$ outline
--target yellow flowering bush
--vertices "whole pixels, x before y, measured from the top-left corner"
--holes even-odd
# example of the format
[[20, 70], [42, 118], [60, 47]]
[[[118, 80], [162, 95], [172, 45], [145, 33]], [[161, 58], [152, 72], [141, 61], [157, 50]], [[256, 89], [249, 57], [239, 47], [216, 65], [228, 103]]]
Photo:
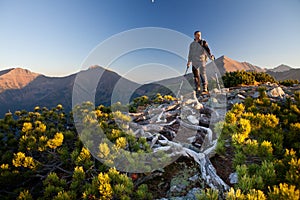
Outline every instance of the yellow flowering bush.
[[12, 162], [15, 167], [19, 167], [23, 166], [23, 167], [32, 169], [36, 168], [36, 163], [35, 163], [33, 158], [28, 156], [25, 156], [25, 153], [21, 152], [16, 153], [18, 154], [14, 154], [14, 158], [13, 158]]
[[254, 189], [250, 190], [250, 192], [244, 195], [240, 189], [235, 190], [234, 188], [230, 188], [230, 190], [226, 195], [226, 200], [265, 200], [267, 199], [265, 194], [260, 190], [256, 190]]
[[101, 196], [100, 195], [100, 199], [106, 200], [108, 199], [112, 199], [112, 195], [113, 193], [112, 188], [110, 184], [110, 179], [108, 175], [108, 174], [99, 173], [98, 177], [99, 187], [99, 192]]
[[116, 120], [119, 120], [123, 122], [130, 122], [131, 121], [131, 117], [126, 115], [119, 111], [115, 111], [114, 113], [113, 111], [113, 115]]
[[238, 125], [237, 132], [232, 135], [232, 139], [233, 143], [237, 144], [241, 144], [244, 143], [245, 139], [247, 139], [251, 130], [251, 128], [249, 120], [241, 118], [238, 123]]
[[116, 140], [116, 144], [115, 144], [118, 149], [122, 148], [123, 149], [126, 147], [127, 143], [127, 141], [125, 137], [120, 137]]
[[268, 141], [266, 141], [264, 140], [261, 144], [259, 150], [261, 156], [271, 156], [273, 152], [272, 143]]
[[28, 190], [24, 190], [23, 192], [22, 190], [17, 198], [17, 200], [33, 200], [33, 198], [29, 191]]
[[289, 170], [286, 175], [286, 179], [291, 183], [297, 184], [296, 185], [299, 189], [300, 187], [300, 159], [294, 158], [293, 157], [289, 163], [288, 163], [290, 166]]
[[0, 167], [2, 170], [6, 170], [9, 169], [9, 164], [2, 164]]
[[300, 196], [300, 192], [299, 189], [295, 189], [297, 188], [293, 185], [289, 185], [286, 183], [280, 183], [279, 186], [274, 186], [272, 190], [269, 186], [269, 194], [268, 192], [269, 199], [274, 200], [280, 199], [289, 200], [299, 200]]

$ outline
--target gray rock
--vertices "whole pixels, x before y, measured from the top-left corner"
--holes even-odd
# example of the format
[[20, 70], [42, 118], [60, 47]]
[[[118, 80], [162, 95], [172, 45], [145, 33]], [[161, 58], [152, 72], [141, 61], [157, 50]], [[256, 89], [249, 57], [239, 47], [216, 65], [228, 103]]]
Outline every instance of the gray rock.
[[187, 118], [189, 122], [191, 122], [193, 124], [199, 124], [199, 120], [193, 115], [189, 115]]
[[239, 103], [242, 103], [244, 101], [242, 99], [236, 98], [235, 99], [229, 100], [228, 103], [232, 105]]
[[179, 193], [183, 191], [187, 186], [183, 184], [177, 184], [179, 185], [174, 185], [170, 188], [169, 193]]
[[210, 102], [214, 103], [218, 103], [218, 100], [215, 98], [210, 98]]
[[235, 184], [238, 183], [238, 175], [235, 171], [233, 174], [232, 172], [229, 176], [230, 182], [231, 184]]
[[260, 92], [256, 92], [252, 95], [250, 96], [253, 98], [258, 98], [260, 96], [259, 93]]
[[189, 191], [187, 195], [185, 196], [185, 200], [189, 200], [196, 199], [196, 195], [201, 193], [201, 189], [199, 188], [193, 188], [193, 189]]
[[215, 88], [210, 92], [217, 94], [215, 93], [220, 93], [220, 90], [216, 88]]
[[268, 96], [272, 98], [274, 98], [278, 97], [283, 98], [285, 94], [285, 93], [282, 89], [281, 87], [277, 87], [273, 89], [268, 92]]
[[240, 94], [237, 95], [238, 98], [243, 100], [247, 98], [246, 97]]
[[244, 95], [248, 94], [247, 93], [245, 90], [241, 90], [239, 94]]
[[199, 179], [199, 176], [197, 174], [189, 178], [190, 181], [195, 182]]
[[201, 193], [201, 188], [194, 188], [192, 189], [188, 192], [186, 196], [176, 197], [164, 198], [158, 199], [161, 200], [193, 200], [197, 199], [196, 195]]

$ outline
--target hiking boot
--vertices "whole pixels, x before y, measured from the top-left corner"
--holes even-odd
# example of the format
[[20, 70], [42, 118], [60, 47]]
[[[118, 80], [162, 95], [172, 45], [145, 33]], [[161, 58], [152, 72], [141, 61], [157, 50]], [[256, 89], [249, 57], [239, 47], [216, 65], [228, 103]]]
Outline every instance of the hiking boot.
[[201, 94], [202, 95], [209, 94], [208, 90], [203, 90]]

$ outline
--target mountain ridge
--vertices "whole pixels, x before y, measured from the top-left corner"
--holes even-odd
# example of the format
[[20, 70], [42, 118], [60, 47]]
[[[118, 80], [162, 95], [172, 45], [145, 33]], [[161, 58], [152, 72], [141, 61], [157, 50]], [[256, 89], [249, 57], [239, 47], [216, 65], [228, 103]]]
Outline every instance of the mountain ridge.
[[[111, 71], [106, 70], [101, 67], [94, 68], [80, 71], [80, 72], [63, 77], [50, 77], [40, 74], [33, 79], [23, 87], [12, 87], [8, 89], [3, 90], [0, 94], [0, 115], [2, 115], [9, 111], [13, 112], [17, 110], [32, 110], [35, 106], [46, 107], [54, 107], [58, 104], [63, 104], [66, 111], [70, 111], [72, 106], [72, 96], [74, 83], [78, 74], [84, 75], [95, 74], [97, 71], [103, 74], [96, 88], [95, 98], [96, 100], [95, 104], [99, 104], [110, 105], [110, 97], [113, 91], [115, 84], [121, 79], [123, 79], [125, 83], [131, 84], [131, 82], [126, 80], [116, 73]], [[0, 78], [3, 78], [3, 74]], [[90, 81], [88, 78], [86, 81]]]
[[[85, 70], [63, 77], [51, 77], [20, 68], [11, 68], [0, 71], [0, 116], [9, 110], [13, 111], [25, 109], [30, 110], [36, 106], [45, 107], [54, 107], [58, 104], [63, 104], [67, 111], [71, 110], [72, 104], [72, 94], [76, 77], [81, 74], [85, 83], [89, 86], [89, 76], [94, 75], [98, 73], [102, 75], [95, 92], [96, 105], [102, 104], [107, 105], [111, 104], [111, 98], [112, 94], [123, 95], [114, 91], [116, 84], [127, 87], [126, 91], [131, 88], [133, 91], [131, 98], [143, 95], [149, 94], [154, 91], [159, 92], [163, 85], [172, 85], [174, 89], [178, 83], [182, 80], [181, 76], [162, 80], [151, 83], [141, 85], [125, 78], [113, 71], [109, 70], [97, 65], [94, 65]], [[291, 79], [288, 77], [299, 77], [300, 69], [292, 69], [282, 72], [274, 72], [260, 68], [247, 62], [240, 62], [223, 55], [212, 62], [208, 63], [207, 70], [208, 77], [214, 78], [217, 73], [220, 78], [226, 72], [239, 70], [252, 71], [264, 71], [278, 79], [282, 78]], [[186, 76], [192, 81], [192, 74], [190, 73]], [[127, 93], [125, 98], [129, 98]]]

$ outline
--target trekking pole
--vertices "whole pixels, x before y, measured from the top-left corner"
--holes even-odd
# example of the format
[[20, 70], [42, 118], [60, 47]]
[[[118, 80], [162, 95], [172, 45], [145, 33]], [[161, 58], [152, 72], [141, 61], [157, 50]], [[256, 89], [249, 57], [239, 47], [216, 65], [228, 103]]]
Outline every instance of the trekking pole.
[[221, 89], [220, 84], [218, 78], [217, 72], [215, 70], [215, 74], [218, 87], [220, 92], [221, 92]]
[[[180, 84], [179, 89], [176, 96], [178, 99], [179, 95], [179, 94], [181, 90], [183, 83], [184, 79], [182, 77], [182, 80]], [[184, 77], [187, 73], [189, 67], [187, 65], [187, 67], [183, 76]]]

